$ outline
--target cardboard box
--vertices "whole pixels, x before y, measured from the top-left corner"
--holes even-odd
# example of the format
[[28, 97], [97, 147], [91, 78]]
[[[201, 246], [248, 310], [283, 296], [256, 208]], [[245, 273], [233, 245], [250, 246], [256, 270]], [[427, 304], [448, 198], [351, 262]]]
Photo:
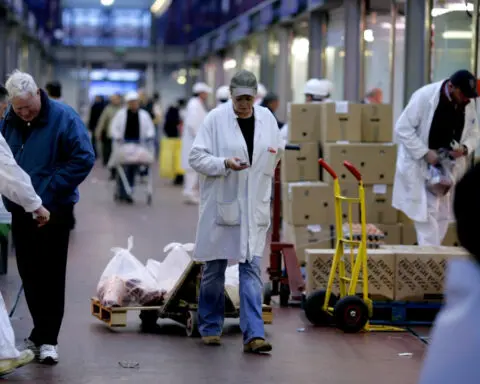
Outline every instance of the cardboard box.
[[294, 244], [298, 261], [301, 266], [305, 263], [305, 249], [332, 249], [333, 247], [332, 231], [329, 224], [323, 225], [295, 226], [284, 222], [283, 225], [283, 240], [288, 243]]
[[387, 224], [396, 224], [398, 221], [398, 211], [392, 207], [392, 186], [384, 184], [378, 184], [371, 186], [366, 186], [365, 189], [366, 214], [367, 222]]
[[320, 140], [323, 142], [335, 142], [339, 141], [356, 142], [361, 142], [362, 136], [361, 130], [362, 108], [363, 104], [355, 104], [344, 101], [339, 101], [341, 102], [319, 104], [322, 106], [320, 130]]
[[403, 223], [412, 224], [413, 222], [412, 220], [401, 211], [398, 210], [398, 221], [399, 223]]
[[384, 144], [371, 144], [359, 143], [353, 144], [331, 143], [324, 144], [324, 158], [337, 174], [340, 181], [355, 182], [354, 176], [344, 167], [343, 163], [346, 160], [353, 164], [361, 173], [364, 184], [368, 185], [381, 184], [392, 185], [394, 179], [397, 149], [395, 145], [390, 143]]
[[[358, 187], [357, 183], [346, 182], [344, 183], [340, 183], [341, 195], [345, 197], [356, 198], [359, 194]], [[355, 223], [360, 223], [360, 207], [358, 203], [351, 203], [351, 221]], [[349, 202], [343, 202], [342, 205], [343, 218], [343, 222], [349, 222]], [[334, 220], [331, 224], [335, 224]], [[333, 193], [333, 187], [332, 189], [332, 195]]]
[[379, 143], [392, 142], [393, 136], [393, 110], [392, 105], [384, 104], [365, 104], [362, 108], [362, 142], [370, 142]]
[[[395, 257], [393, 253], [387, 250], [369, 250], [368, 255], [369, 283], [369, 293], [372, 298], [388, 300], [393, 299], [395, 284]], [[306, 269], [307, 278], [306, 285], [307, 294], [319, 289], [326, 289], [335, 250], [314, 250], [308, 249], [305, 251], [307, 260]], [[350, 254], [346, 252], [345, 257], [345, 264], [348, 276], [351, 274]], [[338, 276], [337, 274], [333, 287], [333, 293], [339, 294], [339, 287]], [[359, 284], [357, 292], [361, 292], [361, 285]]]
[[287, 183], [283, 184], [282, 196], [283, 218], [287, 223], [297, 226], [304, 226], [314, 224], [329, 224], [333, 222], [335, 216], [333, 190], [332, 186], [322, 182], [297, 182], [295, 183]]
[[319, 166], [318, 162], [319, 156], [319, 145], [316, 141], [312, 143], [299, 143], [300, 151], [284, 151], [281, 163], [281, 180], [284, 182], [307, 181], [319, 181], [320, 177]]
[[413, 222], [409, 222], [411, 223], [403, 223], [402, 226], [402, 235], [401, 244], [406, 245], [418, 245], [416, 231]]
[[453, 257], [466, 257], [469, 255], [462, 249], [457, 247], [407, 246], [385, 246], [382, 248], [396, 254], [395, 279], [395, 293], [394, 298], [398, 301], [413, 301], [438, 300], [443, 297], [443, 288], [445, 273], [445, 268], [448, 260]]
[[397, 245], [402, 244], [401, 240], [402, 230], [402, 225], [400, 224], [375, 224], [384, 234], [385, 236], [383, 242], [388, 245]]
[[308, 103], [310, 104], [291, 104], [288, 121], [288, 141], [292, 143], [309, 142], [315, 142], [320, 140], [319, 134], [320, 130], [320, 126], [321, 104]]

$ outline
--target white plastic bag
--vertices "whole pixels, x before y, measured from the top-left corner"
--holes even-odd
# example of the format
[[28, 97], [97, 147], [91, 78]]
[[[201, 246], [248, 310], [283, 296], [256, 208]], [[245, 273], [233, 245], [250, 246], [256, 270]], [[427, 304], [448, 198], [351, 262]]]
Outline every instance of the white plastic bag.
[[0, 360], [15, 359], [21, 356], [15, 345], [15, 338], [14, 333], [9, 317], [3, 297], [0, 292]]
[[136, 143], [125, 143], [115, 147], [109, 161], [108, 167], [113, 167], [118, 165], [153, 164], [155, 160], [154, 154], [146, 147]]
[[455, 159], [451, 158], [446, 150], [439, 150], [439, 164], [435, 165], [428, 165], [428, 172], [426, 185], [428, 191], [437, 196], [445, 196], [453, 186], [455, 182], [455, 179], [453, 174], [453, 170], [455, 163]]
[[143, 306], [154, 305], [160, 305], [163, 300], [164, 293], [158, 289], [155, 279], [151, 275], [143, 264], [132, 255], [131, 251], [133, 247], [133, 237], [128, 237], [128, 249], [118, 248], [112, 248], [111, 250], [114, 254], [104, 271], [97, 286], [97, 294], [99, 299], [103, 305], [109, 307], [118, 306], [139, 305]]
[[165, 257], [164, 261], [158, 264], [150, 260], [146, 263], [150, 265], [150, 271], [154, 270], [154, 274], [158, 289], [159, 289], [168, 293], [173, 289], [184, 272], [192, 260], [188, 252], [193, 251], [195, 245], [191, 243], [182, 244], [178, 243], [171, 243], [164, 247], [164, 252], [169, 254]]

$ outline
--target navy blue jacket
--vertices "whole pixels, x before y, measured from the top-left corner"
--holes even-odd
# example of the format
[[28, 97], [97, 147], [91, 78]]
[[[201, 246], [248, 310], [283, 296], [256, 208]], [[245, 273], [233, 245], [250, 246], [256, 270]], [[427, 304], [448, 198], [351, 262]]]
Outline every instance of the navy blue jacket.
[[[72, 205], [78, 202], [79, 198], [78, 187], [87, 177], [94, 165], [95, 157], [87, 129], [78, 114], [68, 105], [49, 99], [45, 92], [41, 91], [41, 100], [42, 106], [39, 115], [30, 123], [25, 122], [16, 115], [11, 107], [1, 125], [1, 132], [10, 147], [17, 162], [24, 171], [30, 176], [35, 191], [41, 198], [45, 207], [53, 212], [67, 205]], [[3, 197], [6, 209], [11, 212], [24, 209]]]

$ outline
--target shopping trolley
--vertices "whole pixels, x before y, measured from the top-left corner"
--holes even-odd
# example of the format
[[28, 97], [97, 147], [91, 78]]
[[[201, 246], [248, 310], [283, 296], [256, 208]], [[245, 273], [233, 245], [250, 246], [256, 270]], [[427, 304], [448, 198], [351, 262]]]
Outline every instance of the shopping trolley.
[[[373, 314], [373, 301], [369, 298], [368, 285], [367, 232], [365, 198], [365, 193], [361, 173], [347, 160], [343, 164], [358, 182], [358, 197], [346, 197], [341, 195], [340, 185], [336, 172], [321, 158], [318, 163], [330, 174], [334, 181], [335, 215], [336, 247], [326, 289], [313, 292], [305, 299], [304, 306], [305, 315], [309, 321], [316, 325], [325, 325], [334, 323], [337, 327], [347, 333], [355, 333], [362, 330], [369, 331], [404, 331], [404, 329], [390, 326], [370, 325], [369, 320]], [[354, 205], [360, 205], [360, 236], [354, 236], [353, 230], [352, 209]], [[345, 201], [348, 205], [348, 234], [344, 230], [342, 205]], [[337, 274], [339, 283], [339, 297], [333, 294], [332, 290]], [[351, 275], [347, 275], [345, 259], [349, 258], [351, 269]], [[362, 286], [361, 294], [357, 295], [359, 283]]]
[[[141, 176], [138, 185], [145, 187], [147, 203], [149, 206], [152, 202], [153, 192], [153, 173], [150, 168], [155, 162], [155, 142], [153, 138], [151, 139], [136, 141], [128, 141], [116, 140], [109, 163], [109, 167], [116, 169], [116, 181], [114, 197], [114, 201], [120, 201], [121, 197], [118, 188], [119, 182], [122, 185], [128, 198], [133, 199], [133, 186], [130, 182], [135, 182], [137, 176]], [[125, 170], [127, 167], [128, 177]]]

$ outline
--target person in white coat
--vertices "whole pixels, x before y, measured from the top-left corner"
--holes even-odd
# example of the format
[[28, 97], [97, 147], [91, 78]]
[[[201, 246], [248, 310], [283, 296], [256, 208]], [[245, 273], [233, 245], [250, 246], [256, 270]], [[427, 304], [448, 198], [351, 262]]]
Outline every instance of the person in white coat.
[[229, 87], [225, 85], [226, 86], [222, 86], [217, 89], [216, 94], [217, 106], [227, 102], [230, 98], [230, 92]]
[[[30, 177], [18, 166], [8, 145], [0, 133], [0, 193], [10, 200], [18, 204], [27, 212], [31, 212], [36, 218], [40, 225], [45, 225], [49, 220], [50, 214], [42, 205], [42, 200], [36, 193], [31, 183]], [[15, 346], [15, 340], [14, 333], [2, 295], [0, 293], [0, 377], [10, 373], [16, 369], [31, 362], [35, 357], [34, 353], [29, 348], [19, 352]], [[0, 85], [0, 115], [2, 119], [8, 105], [7, 101], [8, 93], [4, 87]]]
[[186, 203], [193, 204], [198, 204], [199, 200], [198, 193], [198, 176], [194, 169], [189, 164], [188, 157], [194, 141], [200, 127], [207, 114], [206, 102], [212, 90], [207, 84], [199, 82], [193, 85], [193, 96], [187, 104], [186, 108], [182, 134], [182, 167], [184, 170], [184, 188], [183, 193]]
[[468, 252], [469, 256], [453, 256], [449, 259], [446, 271], [445, 294], [445, 303], [435, 320], [427, 352], [420, 375], [419, 384], [479, 384], [478, 359], [480, 352], [480, 334], [477, 329], [480, 312], [480, 244], [478, 240], [478, 216], [480, 212], [480, 202], [479, 197], [480, 164], [475, 164], [456, 185], [453, 208], [459, 242]]
[[[325, 79], [319, 79], [313, 78], [308, 80], [304, 87], [305, 103], [322, 103], [331, 102], [331, 94], [333, 91], [333, 84], [329, 80]], [[288, 124], [284, 124], [281, 129], [281, 133], [284, 140], [287, 140], [288, 136]]]
[[239, 263], [240, 325], [243, 333], [244, 351], [256, 353], [268, 352], [273, 348], [265, 339], [262, 311], [262, 296], [261, 261], [270, 224], [270, 204], [272, 177], [285, 145], [281, 138], [275, 117], [268, 109], [253, 104], [257, 90], [257, 81], [253, 73], [242, 70], [232, 78], [230, 88], [232, 100], [218, 107], [208, 114], [195, 140], [189, 156], [190, 166], [200, 174], [200, 210], [194, 254], [196, 260], [205, 262], [200, 289], [198, 314], [199, 330], [205, 345], [219, 345], [223, 327], [225, 303], [224, 289], [226, 265]]
[[[130, 92], [126, 94], [125, 99], [127, 106], [119, 110], [114, 117], [110, 126], [110, 136], [115, 144], [112, 155], [112, 160], [116, 159], [116, 151], [121, 151], [121, 143], [136, 143], [145, 147], [145, 143], [153, 141], [156, 135], [156, 129], [150, 114], [145, 110], [140, 107], [140, 100], [138, 92]], [[139, 170], [138, 165], [124, 165], [123, 167], [127, 181], [133, 190], [135, 182], [135, 177]], [[133, 203], [132, 197], [128, 195], [122, 182], [118, 174], [117, 177], [117, 196], [119, 200], [128, 203]]]
[[433, 194], [427, 189], [428, 165], [438, 165], [439, 159], [438, 149], [446, 149], [455, 160], [453, 175], [456, 180], [463, 176], [468, 166], [468, 156], [474, 153], [478, 145], [480, 136], [474, 100], [477, 96], [476, 79], [471, 73], [465, 70], [459, 70], [448, 79], [424, 86], [415, 92], [395, 125], [394, 135], [398, 148], [392, 205], [414, 221], [418, 244], [438, 246], [442, 243], [452, 218], [451, 207], [452, 189], [444, 195]]

